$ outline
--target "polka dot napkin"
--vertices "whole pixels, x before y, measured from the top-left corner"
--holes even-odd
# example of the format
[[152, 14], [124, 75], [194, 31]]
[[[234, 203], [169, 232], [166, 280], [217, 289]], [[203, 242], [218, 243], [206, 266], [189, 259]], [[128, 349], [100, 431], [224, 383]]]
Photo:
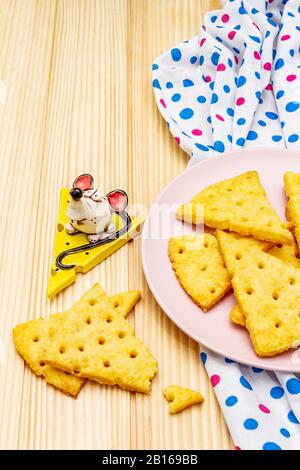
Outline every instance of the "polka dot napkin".
[[[153, 87], [158, 107], [176, 141], [191, 157], [190, 164], [211, 156], [235, 149], [254, 146], [277, 146], [300, 150], [300, 0], [254, 0], [248, 1], [232, 0], [225, 3], [221, 11], [209, 12], [206, 16], [200, 35], [173, 48], [158, 58], [153, 65]], [[236, 363], [206, 350], [202, 350], [201, 359], [206, 368], [233, 438], [237, 448], [266, 450], [300, 449], [300, 378], [293, 374], [270, 372]]]

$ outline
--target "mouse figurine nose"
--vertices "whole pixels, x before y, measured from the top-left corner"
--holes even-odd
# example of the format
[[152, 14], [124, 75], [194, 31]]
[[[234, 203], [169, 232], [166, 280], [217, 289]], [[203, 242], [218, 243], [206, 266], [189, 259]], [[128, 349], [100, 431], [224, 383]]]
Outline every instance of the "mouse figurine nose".
[[82, 198], [83, 194], [82, 190], [79, 188], [72, 188], [70, 191], [70, 193], [71, 197], [75, 200], [80, 200], [78, 199]]

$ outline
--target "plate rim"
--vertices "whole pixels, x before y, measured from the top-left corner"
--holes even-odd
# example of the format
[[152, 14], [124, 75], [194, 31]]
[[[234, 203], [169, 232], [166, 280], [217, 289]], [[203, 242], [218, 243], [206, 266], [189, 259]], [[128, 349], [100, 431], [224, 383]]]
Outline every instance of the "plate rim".
[[[287, 153], [294, 156], [300, 156], [300, 151], [292, 150], [284, 148], [261, 147], [257, 148], [251, 148], [235, 149], [229, 152], [219, 155], [204, 158], [204, 159], [194, 165], [188, 167], [172, 179], [160, 192], [156, 198], [152, 203], [144, 224], [141, 236], [142, 241], [141, 252], [142, 265], [144, 274], [148, 285], [153, 296], [160, 307], [170, 320], [182, 331], [189, 337], [198, 343], [200, 347], [203, 346], [214, 353], [232, 360], [244, 365], [261, 368], [262, 366], [261, 361], [265, 361], [269, 358], [261, 358], [257, 355], [257, 363], [253, 362], [245, 362], [235, 355], [229, 355], [207, 344], [205, 340], [200, 339], [193, 334], [188, 328], [184, 327], [176, 317], [169, 311], [160, 295], [156, 291], [151, 279], [146, 261], [146, 241], [144, 235], [147, 231], [153, 208], [169, 189], [169, 187], [176, 183], [180, 179], [185, 177], [197, 167], [215, 160], [228, 159], [238, 153], [248, 153], [252, 154], [257, 152], [266, 151], [271, 151], [277, 153]], [[263, 369], [273, 371], [294, 372], [297, 367], [286, 368], [263, 365]]]

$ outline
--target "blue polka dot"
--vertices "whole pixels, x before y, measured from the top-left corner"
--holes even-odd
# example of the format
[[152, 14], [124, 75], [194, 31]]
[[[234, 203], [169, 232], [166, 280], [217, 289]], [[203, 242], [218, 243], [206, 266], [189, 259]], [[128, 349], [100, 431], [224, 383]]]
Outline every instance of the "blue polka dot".
[[166, 88], [170, 89], [174, 87], [173, 83], [171, 82], [167, 82], [166, 84]]
[[217, 140], [214, 144], [214, 150], [218, 152], [223, 153], [225, 149], [225, 147], [223, 143], [224, 142], [218, 141]]
[[255, 76], [258, 80], [259, 78], [260, 80], [261, 76], [259, 72], [255, 72]]
[[181, 99], [181, 95], [179, 93], [175, 93], [172, 97], [173, 98], [171, 98], [173, 102], [177, 102]]
[[288, 414], [288, 419], [291, 423], [295, 424], [299, 424], [299, 422], [297, 418], [293, 412], [294, 411], [290, 411]]
[[282, 136], [280, 135], [274, 135], [273, 134], [272, 139], [274, 142], [278, 142], [282, 140]]
[[212, 91], [214, 88], [214, 86], [215, 82], [213, 81], [209, 83], [209, 87]]
[[299, 105], [300, 106], [298, 102], [294, 101], [287, 103], [286, 107], [285, 108], [287, 112], [294, 112], [299, 109]]
[[266, 122], [262, 120], [259, 120], [258, 123], [260, 126], [265, 127], [267, 126]]
[[232, 136], [233, 135], [228, 134], [227, 137], [227, 138], [230, 143], [232, 143], [232, 139], [233, 141]]
[[212, 65], [217, 65], [219, 60], [220, 54], [218, 52], [214, 52], [211, 56], [211, 62], [214, 64]]
[[241, 25], [236, 25], [234, 28], [234, 30], [238, 30], [237, 31], [241, 29]]
[[[225, 363], [231, 364], [229, 363], [235, 363], [236, 361], [230, 359], [225, 357], [225, 359], [224, 357]], [[232, 136], [228, 136], [228, 138], [230, 137]]]
[[230, 87], [228, 85], [224, 85], [223, 88], [224, 92], [226, 93], [230, 93]]
[[253, 390], [252, 386], [251, 385], [246, 379], [244, 376], [241, 376], [240, 378], [240, 382], [242, 386], [246, 388], [246, 389]]
[[197, 56], [192, 56], [190, 59], [190, 63], [193, 64], [195, 64], [197, 61]]
[[259, 99], [261, 98], [261, 92], [260, 91], [256, 91], [255, 94], [256, 98]]
[[223, 40], [221, 40], [223, 39], [218, 36], [215, 37], [215, 38], [218, 42], [222, 43]]
[[290, 49], [289, 52], [290, 56], [293, 57], [294, 57], [295, 51], [294, 49]]
[[211, 116], [209, 116], [207, 117], [207, 121], [210, 125], [212, 122]]
[[229, 107], [228, 109], [227, 107], [227, 114], [232, 117], [233, 115], [234, 117], [234, 109]]
[[281, 450], [281, 447], [277, 444], [273, 442], [266, 442], [263, 446], [263, 450]]
[[199, 62], [201, 66], [203, 65], [204, 61], [204, 57], [202, 54], [199, 59]]
[[236, 144], [239, 146], [243, 146], [245, 143], [245, 138], [241, 138], [243, 137], [239, 138], [236, 140]]
[[246, 122], [247, 121], [243, 118], [239, 118], [237, 121], [237, 124], [240, 125], [244, 125]]
[[263, 370], [264, 369], [253, 367], [252, 366], [252, 371], [255, 373], [261, 373]]
[[154, 82], [152, 83], [154, 88], [162, 89], [161, 88], [159, 81], [156, 79], [152, 81]]
[[288, 142], [292, 143], [297, 142], [299, 138], [298, 134], [291, 134], [288, 138]]
[[206, 97], [204, 96], [198, 96], [197, 99], [198, 102], [201, 103], [205, 103], [206, 101]]
[[247, 81], [245, 76], [241, 76], [237, 79], [236, 84], [236, 86], [239, 88], [243, 86], [244, 84], [245, 86], [246, 81]]
[[256, 14], [260, 11], [255, 8], [252, 8], [251, 12], [252, 14]]
[[214, 94], [213, 92], [211, 100], [211, 104], [214, 104], [218, 102], [218, 96], [215, 92]]
[[278, 59], [277, 59], [274, 66], [275, 70], [277, 70], [284, 66], [284, 60], [280, 58]]
[[276, 94], [276, 99], [280, 99], [284, 94], [284, 90], [279, 90]]
[[243, 6], [242, 5], [239, 9], [239, 13], [242, 15], [247, 14], [247, 12]]
[[194, 82], [192, 80], [188, 79], [184, 79], [183, 82], [183, 86], [185, 87], [189, 87], [194, 86]]
[[211, 22], [214, 23], [215, 23], [216, 19], [217, 21], [217, 16], [215, 15], [214, 14], [211, 18]]
[[209, 148], [208, 147], [198, 143], [195, 144], [197, 148], [203, 151], [209, 151]]
[[265, 114], [268, 118], [272, 120], [276, 120], [278, 117], [278, 115], [276, 113], [272, 112], [266, 112]]
[[229, 396], [226, 400], [225, 403], [227, 407], [231, 407], [235, 405], [238, 401], [238, 398], [234, 395]]
[[233, 63], [232, 61], [229, 57], [228, 62], [229, 67], [231, 67], [232, 69]]
[[286, 123], [282, 121], [280, 124], [282, 129], [283, 127], [284, 129], [285, 124]]
[[280, 432], [284, 437], [289, 438], [291, 436], [289, 431], [285, 428], [281, 428], [280, 431]]
[[236, 54], [240, 54], [240, 50], [235, 47], [232, 48], [233, 50]]
[[201, 360], [203, 364], [204, 366], [207, 360], [207, 354], [205, 352], [201, 352], [200, 356], [201, 358]]
[[250, 419], [246, 419], [243, 424], [245, 428], [245, 429], [249, 430], [253, 430], [257, 429], [258, 425], [258, 423], [255, 419], [249, 418]]
[[186, 120], [192, 118], [193, 114], [194, 116], [194, 111], [190, 108], [185, 108], [179, 113], [181, 114], [179, 114], [181, 118]]
[[286, 382], [286, 386], [289, 393], [295, 395], [300, 393], [300, 380], [296, 378], [291, 378]]
[[177, 62], [181, 60], [182, 55], [180, 49], [176, 48], [173, 48], [171, 51], [171, 56], [173, 60], [173, 61]]
[[152, 66], [152, 70], [157, 70], [159, 68], [157, 64], [154, 63]]
[[270, 390], [270, 394], [272, 398], [276, 399], [280, 399], [284, 394], [284, 392], [283, 388], [279, 386], [275, 386]]

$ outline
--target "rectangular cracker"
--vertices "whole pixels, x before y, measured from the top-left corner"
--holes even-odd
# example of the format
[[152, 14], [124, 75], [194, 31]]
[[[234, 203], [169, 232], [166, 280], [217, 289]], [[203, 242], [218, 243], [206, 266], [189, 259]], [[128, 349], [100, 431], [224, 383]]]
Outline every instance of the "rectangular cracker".
[[267, 197], [256, 171], [251, 171], [236, 177], [211, 185], [193, 197], [190, 203], [182, 206], [176, 212], [178, 218], [189, 222], [196, 223], [195, 216], [198, 206], [204, 207], [204, 223], [209, 227], [236, 232], [244, 236], [251, 236], [256, 239], [278, 243], [292, 243], [292, 236], [288, 229], [288, 225], [281, 220], [272, 207]]
[[230, 278], [224, 264], [224, 262], [216, 240], [214, 236], [210, 234], [205, 234], [197, 236], [185, 236], [170, 239], [168, 248], [169, 252], [169, 257], [178, 280], [183, 288], [196, 304], [200, 306], [203, 311], [207, 311], [221, 299], [231, 288]]
[[86, 378], [106, 385], [117, 385], [127, 390], [148, 393], [151, 387], [151, 381], [157, 370], [157, 363], [143, 343], [135, 337], [133, 330], [128, 322], [107, 299], [103, 298], [100, 302], [85, 306], [82, 310], [65, 312], [55, 319], [51, 319], [47, 324], [48, 328], [48, 343], [45, 349], [43, 359], [45, 363], [80, 377]]
[[300, 173], [288, 172], [284, 176], [284, 182], [285, 190], [288, 201], [286, 207], [286, 217], [292, 224], [299, 251], [300, 241]]
[[231, 281], [237, 301], [245, 316], [246, 321], [245, 325], [249, 332], [256, 354], [262, 357], [273, 356], [281, 353], [297, 345], [300, 339], [300, 319], [299, 315], [300, 295], [300, 271], [269, 254], [263, 253], [258, 248], [256, 253], [252, 255], [252, 262], [238, 271]]

